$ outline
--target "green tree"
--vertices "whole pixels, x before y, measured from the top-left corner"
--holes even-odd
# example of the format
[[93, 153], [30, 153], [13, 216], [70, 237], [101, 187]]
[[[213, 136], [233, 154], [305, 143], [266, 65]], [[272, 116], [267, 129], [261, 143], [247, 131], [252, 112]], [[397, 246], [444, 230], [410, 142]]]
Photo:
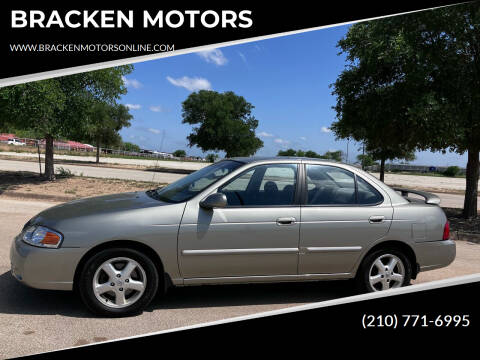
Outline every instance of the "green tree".
[[125, 151], [132, 152], [140, 152], [140, 146], [139, 146], [136, 144], [129, 142], [123, 142], [122, 147]]
[[357, 156], [357, 160], [361, 163], [362, 169], [365, 169], [367, 167], [375, 165], [376, 163], [373, 157], [369, 154], [360, 154], [358, 155]]
[[480, 6], [478, 2], [464, 4], [358, 24], [351, 27], [346, 37], [339, 42], [339, 46], [347, 55], [350, 65], [337, 80], [334, 93], [338, 95], [337, 114], [341, 123], [345, 118], [352, 117], [356, 108], [358, 117], [378, 128], [376, 137], [369, 132], [357, 137], [370, 140], [372, 148], [379, 148], [378, 138], [383, 137], [394, 152], [398, 149], [408, 153], [415, 149], [438, 151], [452, 150], [460, 154], [468, 152], [466, 179], [466, 189], [463, 213], [465, 217], [476, 217], [479, 173], [480, 129], [480, 34]]
[[176, 157], [182, 158], [186, 157], [186, 151], [184, 150], [177, 150], [173, 152], [173, 156]]
[[311, 158], [319, 158], [322, 156], [320, 155], [314, 151], [310, 150], [305, 152], [305, 156]]
[[85, 140], [95, 143], [97, 149], [96, 154], [96, 163], [99, 163], [100, 151], [101, 147], [108, 147], [122, 144], [121, 137], [118, 132], [124, 127], [130, 127], [130, 121], [133, 117], [126, 106], [119, 104], [112, 105], [102, 102], [95, 102], [90, 107], [88, 115], [86, 119], [87, 125]]
[[32, 130], [37, 136], [45, 138], [45, 177], [50, 180], [55, 180], [53, 152], [54, 148], [54, 139], [61, 138], [70, 138], [74, 140], [81, 140], [86, 136], [89, 125], [86, 120], [92, 101], [114, 104], [119, 97], [127, 91], [121, 77], [131, 72], [134, 67], [130, 65], [60, 77], [6, 87], [0, 89], [0, 118], [13, 127], [24, 130]]
[[320, 158], [325, 159], [333, 160], [339, 162], [343, 161], [342, 160], [343, 152], [340, 150], [336, 151], [328, 151], [322, 155], [319, 156]]
[[208, 155], [207, 153], [206, 159], [207, 161], [212, 163], [216, 161], [215, 160], [219, 157], [218, 154], [213, 153], [209, 153]]
[[257, 150], [263, 146], [263, 142], [255, 136], [255, 130], [258, 125], [258, 121], [251, 113], [254, 106], [241, 97], [232, 92], [219, 93], [214, 91], [201, 90], [191, 94], [182, 104], [182, 115], [183, 119], [182, 123], [194, 125], [193, 131], [187, 138], [189, 141], [189, 146], [197, 146], [204, 151], [226, 151], [226, 157], [243, 156], [249, 156], [254, 154]]
[[293, 149], [288, 149], [286, 150], [279, 150], [277, 156], [295, 156], [297, 155], [297, 151]]

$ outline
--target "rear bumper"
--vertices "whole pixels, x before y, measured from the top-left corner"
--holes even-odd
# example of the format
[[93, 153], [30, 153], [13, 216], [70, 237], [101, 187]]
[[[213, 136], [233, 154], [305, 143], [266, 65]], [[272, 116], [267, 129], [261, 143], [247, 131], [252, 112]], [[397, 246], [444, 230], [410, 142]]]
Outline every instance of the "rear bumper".
[[16, 279], [27, 286], [40, 289], [63, 290], [72, 290], [73, 286], [73, 280], [76, 266], [85, 252], [85, 250], [80, 248], [69, 248], [49, 249], [32, 246], [25, 243], [18, 236], [12, 244], [10, 252], [11, 272]]
[[454, 261], [456, 254], [456, 245], [454, 240], [445, 240], [443, 241], [434, 241], [415, 243], [415, 251], [420, 272], [425, 271], [432, 270], [448, 266], [450, 264]]

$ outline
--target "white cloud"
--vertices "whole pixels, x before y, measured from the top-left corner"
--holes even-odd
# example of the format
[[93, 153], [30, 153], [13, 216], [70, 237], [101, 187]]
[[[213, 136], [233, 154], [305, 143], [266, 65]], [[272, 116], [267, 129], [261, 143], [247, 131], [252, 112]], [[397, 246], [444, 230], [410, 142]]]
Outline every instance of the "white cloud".
[[307, 140], [307, 138], [303, 136], [299, 138], [302, 140], [305, 141]]
[[323, 126], [322, 128], [321, 126], [321, 132], [326, 133], [330, 133], [331, 131], [331, 129], [327, 127]]
[[238, 52], [238, 54], [244, 63], [247, 64], [247, 60], [245, 55], [241, 52]]
[[125, 104], [126, 107], [131, 110], [137, 110], [141, 108], [141, 105], [137, 104]]
[[169, 76], [167, 76], [167, 80], [172, 84], [178, 87], [182, 87], [190, 91], [206, 90], [210, 90], [211, 88], [211, 84], [207, 79], [198, 77], [192, 78], [185, 76], [181, 78], [174, 79]]
[[161, 131], [157, 129], [152, 128], [148, 128], [147, 131], [149, 131], [151, 133], [156, 134], [160, 134]]
[[259, 133], [258, 132], [258, 136], [263, 137], [273, 137], [274, 135], [263, 131]]
[[279, 138], [277, 138], [273, 141], [276, 143], [283, 145], [289, 144], [290, 142], [290, 141]]
[[164, 109], [160, 106], [150, 106], [149, 109], [154, 112], [160, 112]]
[[221, 50], [217, 49], [212, 49], [208, 50], [202, 51], [196, 53], [207, 62], [209, 63], [213, 63], [219, 66], [225, 65], [228, 61], [228, 60], [224, 55]]
[[140, 81], [139, 81], [135, 79], [128, 79], [122, 76], [122, 79], [125, 85], [125, 86], [129, 87], [133, 87], [134, 89], [138, 89], [144, 86], [143, 85]]

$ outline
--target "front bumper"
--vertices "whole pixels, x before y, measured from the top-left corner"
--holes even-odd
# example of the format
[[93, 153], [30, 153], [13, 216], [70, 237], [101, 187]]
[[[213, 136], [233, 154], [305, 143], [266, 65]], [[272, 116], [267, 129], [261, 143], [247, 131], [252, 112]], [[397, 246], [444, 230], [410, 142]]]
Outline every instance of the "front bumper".
[[453, 262], [456, 255], [456, 245], [454, 240], [445, 240], [443, 241], [434, 241], [415, 243], [415, 251], [420, 271], [425, 271], [432, 270], [447, 266]]
[[72, 290], [73, 286], [73, 281], [76, 267], [86, 250], [81, 248], [62, 248], [55, 249], [43, 248], [32, 246], [23, 242], [18, 235], [12, 244], [10, 252], [11, 272], [16, 279], [26, 285], [31, 287], [40, 289], [63, 290]]

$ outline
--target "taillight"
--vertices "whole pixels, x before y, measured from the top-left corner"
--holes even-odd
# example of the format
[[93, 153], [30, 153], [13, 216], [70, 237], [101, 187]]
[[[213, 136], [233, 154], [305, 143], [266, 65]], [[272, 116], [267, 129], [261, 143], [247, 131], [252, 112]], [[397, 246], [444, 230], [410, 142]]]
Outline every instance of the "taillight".
[[450, 230], [449, 221], [447, 220], [444, 227], [443, 236], [443, 240], [448, 240], [450, 236]]

